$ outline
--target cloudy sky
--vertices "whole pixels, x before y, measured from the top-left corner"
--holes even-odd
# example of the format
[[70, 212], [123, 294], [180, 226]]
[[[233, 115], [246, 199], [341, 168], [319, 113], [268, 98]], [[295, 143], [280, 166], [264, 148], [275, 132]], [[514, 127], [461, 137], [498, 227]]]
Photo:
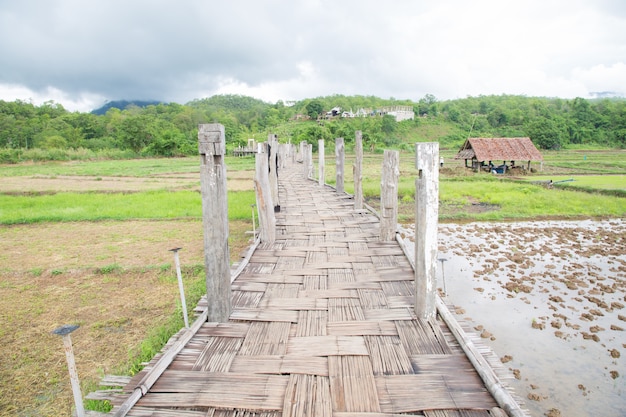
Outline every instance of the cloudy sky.
[[626, 96], [626, 0], [611, 0], [227, 0], [0, 0], [0, 100], [30, 100], [37, 105], [50, 99], [73, 111], [89, 111], [112, 99], [150, 99], [182, 103], [216, 94], [245, 94], [273, 103], [334, 94], [375, 96], [417, 100], [430, 93], [440, 100], [495, 94], [516, 94], [570, 98], [592, 97], [594, 93], [605, 92]]

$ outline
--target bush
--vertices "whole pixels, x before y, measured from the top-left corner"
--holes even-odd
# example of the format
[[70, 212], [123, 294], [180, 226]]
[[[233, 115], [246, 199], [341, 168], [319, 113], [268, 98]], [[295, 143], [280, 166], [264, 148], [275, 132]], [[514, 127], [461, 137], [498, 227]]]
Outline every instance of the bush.
[[5, 164], [16, 164], [16, 163], [20, 162], [20, 153], [19, 155], [20, 149], [3, 148], [1, 149], [0, 150], [0, 163]]

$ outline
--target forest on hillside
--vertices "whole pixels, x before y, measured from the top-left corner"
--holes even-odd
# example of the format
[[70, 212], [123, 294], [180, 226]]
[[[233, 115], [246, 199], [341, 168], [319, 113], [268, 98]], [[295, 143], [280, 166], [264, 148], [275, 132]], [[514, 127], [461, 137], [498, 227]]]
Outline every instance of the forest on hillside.
[[[343, 136], [349, 148], [356, 130], [362, 130], [365, 147], [372, 151], [383, 148], [412, 149], [413, 143], [421, 141], [439, 141], [442, 147], [459, 148], [467, 137], [512, 137], [529, 136], [539, 148], [548, 149], [576, 146], [626, 148], [626, 99], [589, 100], [580, 98], [564, 99], [504, 95], [470, 97], [442, 102], [428, 94], [418, 101], [387, 99], [370, 96], [349, 96], [337, 95], [314, 98], [290, 103], [278, 102], [273, 105], [251, 97], [236, 95], [218, 95], [209, 98], [197, 99], [185, 104], [169, 103], [150, 104], [142, 107], [131, 104], [123, 109], [111, 107], [104, 114], [69, 112], [58, 103], [48, 102], [38, 106], [22, 101], [7, 102], [0, 100], [0, 163], [11, 163], [27, 159], [125, 158], [148, 156], [181, 156], [197, 154], [197, 125], [203, 123], [222, 123], [225, 127], [228, 150], [245, 145], [250, 137], [263, 142], [269, 133], [277, 134], [281, 142], [309, 142], [316, 146], [318, 139], [332, 140]], [[355, 112], [360, 109], [376, 110], [388, 106], [412, 106], [415, 119], [398, 122], [391, 115], [348, 118], [324, 118], [325, 113], [335, 107]]]

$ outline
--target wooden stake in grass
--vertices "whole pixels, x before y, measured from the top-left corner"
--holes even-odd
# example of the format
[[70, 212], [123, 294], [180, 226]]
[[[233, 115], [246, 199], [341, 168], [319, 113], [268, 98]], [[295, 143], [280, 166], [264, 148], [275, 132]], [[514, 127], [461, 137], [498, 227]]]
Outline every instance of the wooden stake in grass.
[[80, 326], [76, 325], [64, 325], [51, 332], [54, 334], [62, 336], [64, 347], [70, 378], [75, 404], [77, 417], [84, 417], [85, 413], [77, 370], [76, 368], [71, 339], [70, 334]]
[[168, 250], [174, 253], [175, 265], [177, 276], [181, 301], [181, 304], [183, 312], [184, 323], [186, 328], [189, 328], [189, 323], [186, 302], [185, 293], [183, 284], [181, 271], [179, 258], [178, 251], [183, 248], [178, 247]]
[[231, 310], [230, 263], [228, 240], [229, 229], [228, 222], [227, 185], [226, 170], [224, 159], [226, 154], [224, 126], [220, 124], [200, 124], [198, 133], [199, 151], [201, 158], [201, 186], [204, 234], [204, 250], [207, 292], [208, 310], [207, 321], [212, 322], [228, 322]]

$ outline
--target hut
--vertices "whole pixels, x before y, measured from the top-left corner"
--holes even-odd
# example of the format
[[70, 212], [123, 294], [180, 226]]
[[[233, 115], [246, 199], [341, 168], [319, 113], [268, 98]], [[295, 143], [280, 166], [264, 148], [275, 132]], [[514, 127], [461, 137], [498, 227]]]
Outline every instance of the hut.
[[[463, 145], [454, 159], [464, 159], [466, 167], [476, 170], [481, 169], [491, 172], [504, 173], [509, 169], [517, 167], [530, 170], [530, 165], [531, 161], [538, 161], [543, 162], [543, 158], [541, 154], [534, 145], [529, 137], [523, 137], [519, 138], [468, 138]], [[527, 168], [522, 165], [516, 165], [516, 162], [527, 162]], [[502, 161], [501, 166], [494, 163]], [[471, 165], [468, 165], [468, 161], [471, 161]]]

